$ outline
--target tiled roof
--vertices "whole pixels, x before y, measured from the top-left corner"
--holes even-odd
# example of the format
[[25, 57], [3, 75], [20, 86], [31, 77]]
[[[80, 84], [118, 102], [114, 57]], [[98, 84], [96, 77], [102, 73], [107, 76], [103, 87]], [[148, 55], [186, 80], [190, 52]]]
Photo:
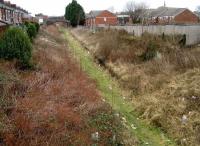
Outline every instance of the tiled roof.
[[103, 11], [107, 11], [105, 10], [94, 10], [90, 11], [90, 12], [86, 14], [86, 18], [96, 17], [102, 13]]
[[113, 13], [108, 10], [93, 10], [88, 13], [86, 13], [86, 18], [92, 18], [96, 17], [102, 13], [102, 12], [107, 11], [111, 13]]
[[94, 18], [95, 17], [99, 15], [104, 11], [102, 10], [94, 10], [90, 12], [90, 16], [91, 14]]
[[186, 10], [186, 8], [179, 8], [165, 7], [160, 7], [156, 9], [152, 9], [148, 11], [150, 12], [148, 12], [150, 17], [157, 17], [172, 16], [176, 16], [182, 12]]

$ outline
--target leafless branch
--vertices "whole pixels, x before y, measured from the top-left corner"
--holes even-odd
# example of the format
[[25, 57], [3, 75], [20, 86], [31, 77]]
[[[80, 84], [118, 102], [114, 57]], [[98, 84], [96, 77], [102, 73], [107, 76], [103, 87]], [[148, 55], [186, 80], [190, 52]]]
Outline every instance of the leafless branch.
[[126, 7], [126, 9], [125, 7], [127, 13], [129, 14], [132, 19], [133, 23], [137, 23], [142, 21], [142, 20], [145, 16], [146, 9], [149, 7], [143, 2], [137, 3], [136, 3], [133, 1], [129, 1], [128, 3], [127, 1]]

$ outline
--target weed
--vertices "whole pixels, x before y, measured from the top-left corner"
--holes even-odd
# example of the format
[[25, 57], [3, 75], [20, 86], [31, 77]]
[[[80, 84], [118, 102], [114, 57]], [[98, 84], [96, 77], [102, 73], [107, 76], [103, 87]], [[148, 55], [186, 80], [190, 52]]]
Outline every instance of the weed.
[[[89, 122], [90, 126], [95, 128], [100, 134], [100, 141], [101, 141], [105, 142], [107, 139], [107, 144], [110, 145], [115, 145], [120, 144], [122, 140], [121, 137], [120, 133], [122, 133], [122, 124], [119, 119], [118, 120], [116, 116], [111, 112], [107, 111], [105, 112], [101, 112], [97, 113], [90, 118], [88, 122]], [[115, 137], [113, 140], [113, 136]]]
[[157, 53], [157, 49], [158, 47], [154, 42], [150, 41], [147, 46], [147, 49], [141, 57], [142, 57], [144, 61], [148, 61], [154, 58], [155, 56], [156, 58]]

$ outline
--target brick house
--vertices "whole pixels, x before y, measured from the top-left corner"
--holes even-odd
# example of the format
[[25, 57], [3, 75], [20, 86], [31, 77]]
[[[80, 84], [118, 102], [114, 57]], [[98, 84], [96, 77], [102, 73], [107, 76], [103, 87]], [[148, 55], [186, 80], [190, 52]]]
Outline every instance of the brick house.
[[27, 11], [19, 7], [14, 4], [12, 4], [8, 1], [0, 0], [0, 26], [9, 25], [19, 25], [23, 23], [23, 19], [24, 17], [29, 15]]
[[165, 7], [160, 7], [156, 9], [147, 10], [147, 22], [150, 24], [193, 24], [198, 23], [199, 19], [198, 16], [193, 13], [193, 12], [186, 8], [177, 8], [167, 7], [163, 6]]
[[86, 18], [85, 25], [88, 26], [92, 27], [95, 26], [111, 25], [116, 25], [117, 23], [117, 16], [111, 12], [107, 10], [102, 10], [100, 11], [92, 11], [88, 14], [86, 14]]

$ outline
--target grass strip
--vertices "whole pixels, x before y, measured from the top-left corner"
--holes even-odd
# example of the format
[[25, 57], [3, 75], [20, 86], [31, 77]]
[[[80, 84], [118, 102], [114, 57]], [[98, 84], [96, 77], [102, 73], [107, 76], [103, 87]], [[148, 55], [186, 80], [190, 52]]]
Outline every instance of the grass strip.
[[124, 122], [128, 127], [128, 128], [133, 135], [137, 137], [140, 142], [141, 146], [147, 145], [154, 146], [176, 146], [175, 142], [167, 137], [166, 136], [162, 131], [155, 127], [151, 126], [143, 121], [137, 118], [133, 111], [134, 111], [133, 105], [129, 102], [123, 99], [122, 97], [121, 90], [119, 87], [117, 82], [104, 70], [95, 63], [94, 62], [93, 58], [81, 45], [70, 33], [68, 29], [60, 28], [62, 29], [60, 29], [69, 45], [69, 49], [77, 60], [79, 60], [80, 64], [82, 68], [90, 77], [96, 81], [98, 89], [100, 90], [102, 94], [106, 101], [107, 102], [111, 105], [114, 110], [118, 112], [123, 116]]

